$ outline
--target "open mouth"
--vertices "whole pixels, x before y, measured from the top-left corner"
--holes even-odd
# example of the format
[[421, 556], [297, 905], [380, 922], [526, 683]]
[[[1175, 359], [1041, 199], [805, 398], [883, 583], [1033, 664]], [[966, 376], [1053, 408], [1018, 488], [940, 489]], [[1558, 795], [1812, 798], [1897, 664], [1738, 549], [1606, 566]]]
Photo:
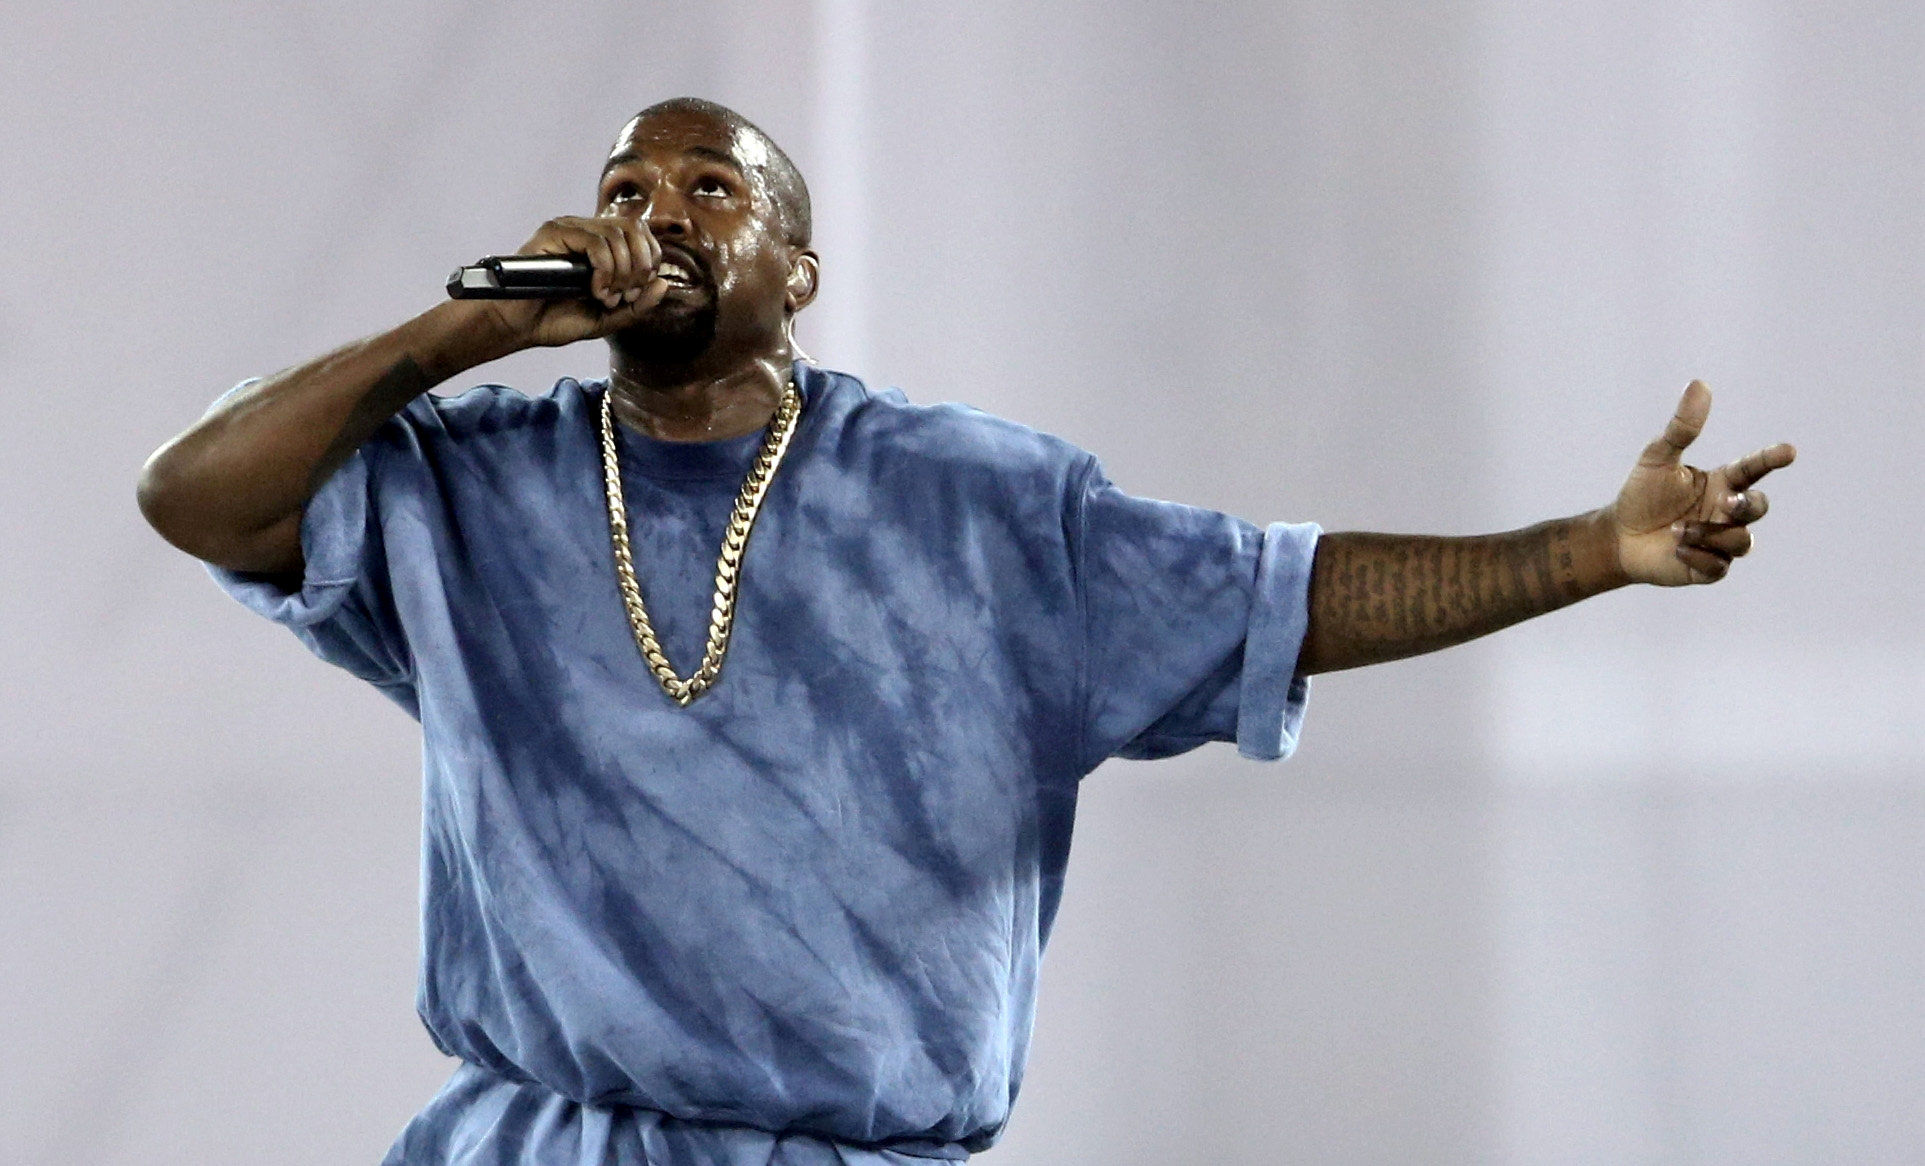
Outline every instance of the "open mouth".
[[699, 269], [692, 259], [668, 253], [663, 255], [654, 272], [655, 276], [660, 278], [672, 288], [692, 289], [701, 286], [703, 282]]

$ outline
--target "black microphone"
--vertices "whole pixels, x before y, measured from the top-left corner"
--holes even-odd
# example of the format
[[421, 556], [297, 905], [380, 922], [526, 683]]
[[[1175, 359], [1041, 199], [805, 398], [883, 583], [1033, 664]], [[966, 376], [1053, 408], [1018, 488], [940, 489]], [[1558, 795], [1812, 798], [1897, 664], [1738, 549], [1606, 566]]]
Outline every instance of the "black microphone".
[[542, 299], [585, 298], [590, 294], [592, 269], [587, 259], [579, 254], [524, 256], [485, 257], [468, 266], [457, 268], [447, 280], [446, 291], [454, 299]]

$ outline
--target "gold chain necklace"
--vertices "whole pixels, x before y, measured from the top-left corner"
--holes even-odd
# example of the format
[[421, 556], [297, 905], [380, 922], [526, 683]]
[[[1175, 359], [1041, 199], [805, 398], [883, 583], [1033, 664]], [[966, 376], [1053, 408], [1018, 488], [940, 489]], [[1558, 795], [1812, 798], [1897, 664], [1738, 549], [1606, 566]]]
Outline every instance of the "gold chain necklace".
[[608, 511], [616, 571], [633, 636], [648, 666], [667, 695], [684, 708], [717, 680], [729, 644], [744, 552], [762, 501], [784, 456], [801, 410], [801, 399], [792, 380], [785, 389], [759, 455], [745, 479], [729, 521], [719, 556], [709, 632], [702, 663], [686, 680], [678, 676], [667, 659], [645, 607], [634, 571], [611, 405], [612, 391], [603, 392], [600, 411], [601, 445]]

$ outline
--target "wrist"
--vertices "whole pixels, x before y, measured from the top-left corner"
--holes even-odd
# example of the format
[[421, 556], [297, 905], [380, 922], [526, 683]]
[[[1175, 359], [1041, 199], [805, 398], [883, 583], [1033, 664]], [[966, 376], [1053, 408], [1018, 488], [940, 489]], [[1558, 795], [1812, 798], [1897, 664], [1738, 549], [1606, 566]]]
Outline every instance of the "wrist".
[[412, 333], [408, 339], [409, 350], [432, 383], [439, 383], [477, 366], [511, 354], [524, 346], [491, 307], [481, 302], [449, 300], [430, 308], [404, 326]]
[[1631, 580], [1623, 566], [1618, 526], [1613, 506], [1608, 506], [1570, 519], [1570, 563], [1568, 569], [1568, 582], [1561, 580], [1574, 598], [1586, 598], [1627, 585]]

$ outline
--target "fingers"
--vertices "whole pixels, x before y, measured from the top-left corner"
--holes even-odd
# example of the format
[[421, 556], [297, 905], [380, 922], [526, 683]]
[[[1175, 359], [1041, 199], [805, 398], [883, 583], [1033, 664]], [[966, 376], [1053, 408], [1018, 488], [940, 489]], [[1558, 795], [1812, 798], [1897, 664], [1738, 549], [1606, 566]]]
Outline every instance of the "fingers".
[[[632, 304], [640, 300], [651, 283], [660, 283], [653, 274], [660, 261], [660, 245], [652, 234], [638, 218], [626, 215], [611, 215], [606, 219], [616, 227], [616, 234], [630, 258], [630, 263], [623, 273], [623, 279], [618, 285], [620, 304]], [[664, 283], [655, 299], [667, 291]]]
[[1731, 523], [1681, 522], [1673, 528], [1678, 540], [1673, 554], [1687, 567], [1691, 582], [1700, 584], [1716, 582], [1728, 575], [1732, 561], [1749, 553], [1753, 546], [1753, 534], [1747, 526]]
[[630, 289], [633, 299], [623, 296], [615, 307], [606, 311], [594, 330], [594, 336], [605, 336], [622, 330], [638, 322], [661, 301], [668, 291], [668, 283], [659, 279], [652, 279], [642, 287]]
[[1708, 551], [1732, 559], [1744, 556], [1753, 548], [1753, 535], [1748, 527], [1726, 523], [1712, 523], [1692, 522], [1679, 524], [1678, 535], [1679, 545]]
[[582, 252], [589, 260], [592, 267], [591, 294], [607, 309], [619, 302], [619, 293], [615, 290], [620, 264], [615, 252], [615, 245], [609, 234], [588, 233], [583, 236], [584, 241]]
[[633, 242], [638, 245], [638, 255], [644, 258], [646, 267], [650, 272], [660, 263], [662, 251], [659, 242], [643, 221], [637, 218], [624, 216], [618, 219]]
[[1743, 491], [1773, 471], [1790, 465], [1796, 458], [1796, 449], [1788, 443], [1780, 443], [1753, 452], [1723, 467], [1721, 471], [1728, 484], [1735, 490]]
[[1730, 559], [1709, 549], [1680, 543], [1675, 552], [1676, 557], [1687, 567], [1692, 583], [1711, 583], [1722, 579], [1730, 569]]
[[606, 304], [585, 332], [582, 338], [596, 338], [610, 335], [638, 323], [663, 300], [669, 290], [668, 282], [650, 275], [641, 286], [628, 288], [616, 296], [612, 306]]
[[1684, 392], [1676, 411], [1662, 435], [1647, 446], [1640, 459], [1640, 465], [1663, 466], [1679, 464], [1682, 453], [1700, 434], [1708, 418], [1711, 405], [1711, 391], [1700, 381], [1693, 380]]
[[1769, 508], [1769, 499], [1762, 490], [1748, 490], [1731, 496], [1722, 508], [1724, 512], [1726, 522], [1737, 524], [1749, 524], [1765, 516]]
[[606, 274], [606, 293], [598, 295], [606, 308], [613, 309], [621, 304], [627, 291], [633, 290], [632, 275], [637, 267], [630, 242], [625, 232], [617, 230], [606, 235], [606, 241], [613, 260], [611, 267]]
[[565, 216], [547, 222], [522, 250], [524, 254], [579, 254], [587, 258], [592, 270], [589, 294], [607, 311], [640, 301], [658, 263], [661, 249], [644, 224], [629, 216], [605, 215], [592, 218]]

